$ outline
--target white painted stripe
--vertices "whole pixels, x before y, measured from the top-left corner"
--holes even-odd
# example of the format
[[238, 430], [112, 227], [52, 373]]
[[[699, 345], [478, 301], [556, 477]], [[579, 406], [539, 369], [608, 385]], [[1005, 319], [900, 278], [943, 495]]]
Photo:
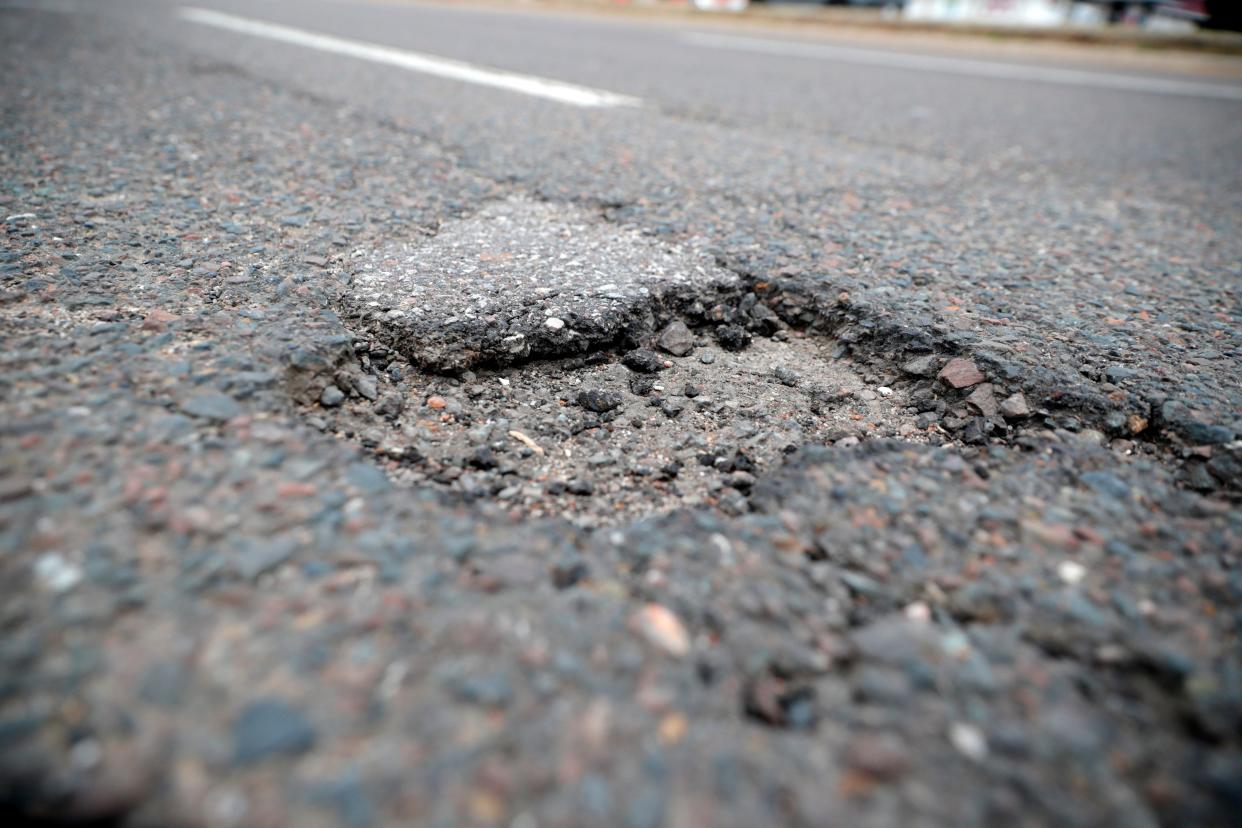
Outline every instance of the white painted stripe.
[[995, 79], [1029, 81], [1071, 86], [1241, 101], [1242, 86], [1044, 67], [873, 50], [812, 43], [701, 33], [686, 33], [683, 40], [696, 46], [835, 61], [865, 65]]
[[549, 79], [509, 72], [381, 45], [316, 33], [311, 31], [237, 16], [206, 9], [188, 7], [180, 10], [180, 17], [192, 22], [397, 67], [434, 76], [491, 87], [584, 107], [638, 106], [642, 103], [638, 98]]

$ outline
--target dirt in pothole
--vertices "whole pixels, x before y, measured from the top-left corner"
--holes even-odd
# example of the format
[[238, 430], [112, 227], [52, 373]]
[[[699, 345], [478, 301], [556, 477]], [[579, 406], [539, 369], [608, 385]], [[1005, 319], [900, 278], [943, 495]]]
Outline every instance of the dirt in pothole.
[[916, 428], [903, 394], [874, 377], [867, 383], [850, 361], [833, 357], [833, 342], [783, 330], [774, 339], [758, 338], [741, 352], [724, 351], [713, 341], [699, 336], [694, 352], [681, 358], [653, 350], [630, 355], [606, 353], [452, 377], [417, 374], [380, 386], [377, 401], [354, 397], [331, 411], [325, 425], [343, 437], [355, 439], [376, 456], [396, 484], [413, 488], [438, 487], [467, 499], [492, 499], [518, 517], [560, 517], [590, 528], [683, 507], [705, 506], [733, 514], [747, 510], [746, 496], [758, 476], [781, 464], [784, 454], [806, 443], [852, 444], [856, 440], [898, 435], [916, 442], [929, 436]]

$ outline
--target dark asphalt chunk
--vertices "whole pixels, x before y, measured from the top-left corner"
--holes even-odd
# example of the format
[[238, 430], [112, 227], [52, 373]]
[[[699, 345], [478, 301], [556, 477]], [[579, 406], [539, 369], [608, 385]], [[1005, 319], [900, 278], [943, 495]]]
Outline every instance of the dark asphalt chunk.
[[587, 389], [578, 394], [578, 403], [585, 409], [599, 413], [610, 411], [622, 404], [622, 398], [619, 394], [599, 389]]
[[659, 357], [656, 353], [648, 349], [643, 348], [630, 351], [622, 356], [622, 361], [625, 366], [636, 372], [641, 373], [653, 374], [665, 369], [666, 365], [664, 360]]

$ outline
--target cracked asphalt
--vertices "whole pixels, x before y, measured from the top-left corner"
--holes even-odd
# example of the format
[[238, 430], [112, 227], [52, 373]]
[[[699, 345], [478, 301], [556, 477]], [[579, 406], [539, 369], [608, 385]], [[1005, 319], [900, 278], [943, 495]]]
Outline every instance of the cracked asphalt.
[[196, 17], [163, 0], [0, 2], [0, 452], [0, 812], [10, 824], [164, 826], [1112, 826], [1234, 825], [1242, 808], [1242, 327], [1242, 102], [1231, 58], [1196, 77], [1179, 57], [1034, 52], [891, 38], [863, 43], [734, 25], [723, 40], [697, 25], [510, 9], [315, 0], [214, 0]]

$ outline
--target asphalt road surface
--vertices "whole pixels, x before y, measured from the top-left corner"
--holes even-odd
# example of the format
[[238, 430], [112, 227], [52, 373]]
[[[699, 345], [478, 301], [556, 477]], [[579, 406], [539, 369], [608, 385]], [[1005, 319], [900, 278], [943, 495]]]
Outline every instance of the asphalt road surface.
[[169, 826], [1080, 826], [1233, 825], [1242, 809], [1242, 328], [1242, 73], [1230, 59], [1174, 60], [1165, 56], [829, 34], [520, 10], [315, 0], [27, 2], [0, 2], [0, 318], [0, 810], [10, 823]]

